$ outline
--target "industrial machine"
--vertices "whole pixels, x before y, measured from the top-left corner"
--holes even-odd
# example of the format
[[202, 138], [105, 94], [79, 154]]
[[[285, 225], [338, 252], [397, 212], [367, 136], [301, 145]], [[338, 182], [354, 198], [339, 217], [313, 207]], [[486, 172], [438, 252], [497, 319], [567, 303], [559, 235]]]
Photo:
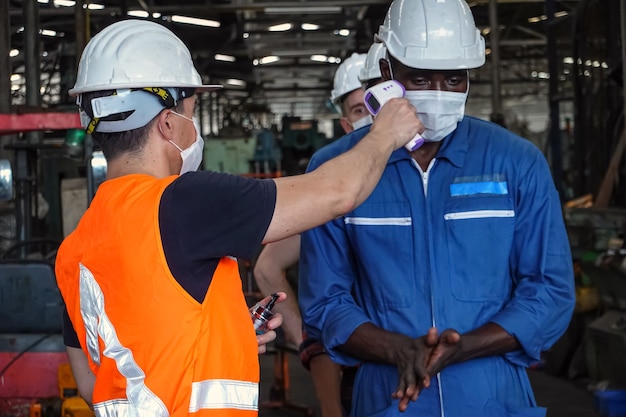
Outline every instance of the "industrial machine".
[[[624, 238], [626, 234], [626, 209], [613, 207], [607, 208], [589, 208], [570, 210], [565, 213], [573, 253], [580, 263], [583, 275], [589, 285], [597, 291], [599, 298], [599, 305], [589, 318], [584, 337], [584, 350], [588, 376], [594, 382], [604, 381], [617, 386], [626, 386], [626, 325], [626, 249]], [[583, 300], [577, 300], [580, 304], [584, 304]]]
[[302, 120], [298, 117], [284, 117], [282, 121], [282, 134], [281, 147], [283, 154], [283, 166], [287, 175], [298, 174], [304, 172], [310, 158], [315, 151], [329, 143], [325, 135], [319, 131], [317, 121], [313, 120]]
[[[63, 303], [54, 274], [54, 259], [61, 240], [59, 219], [56, 231], [42, 232], [33, 213], [37, 213], [37, 180], [44, 176], [50, 191], [55, 192], [54, 182], [58, 185], [61, 172], [62, 159], [72, 165], [88, 165], [85, 188], [94, 190], [103, 179], [106, 167], [101, 156], [89, 149], [89, 156], [78, 132], [80, 121], [77, 113], [44, 113], [0, 114], [0, 134], [11, 134], [36, 131], [70, 131], [72, 150], [60, 141], [36, 143], [20, 138], [4, 147], [14, 153], [14, 168], [8, 160], [0, 160], [0, 207], [13, 208], [12, 226], [2, 230], [3, 243], [9, 242], [9, 246], [0, 247], [0, 417], [88, 417], [94, 414], [79, 396], [71, 372], [61, 332]], [[59, 194], [56, 199], [59, 204], [49, 204], [57, 208], [55, 215], [60, 213]], [[89, 193], [85, 192], [83, 203], [86, 208]], [[63, 155], [46, 159], [42, 155]], [[85, 157], [74, 161], [78, 153]]]

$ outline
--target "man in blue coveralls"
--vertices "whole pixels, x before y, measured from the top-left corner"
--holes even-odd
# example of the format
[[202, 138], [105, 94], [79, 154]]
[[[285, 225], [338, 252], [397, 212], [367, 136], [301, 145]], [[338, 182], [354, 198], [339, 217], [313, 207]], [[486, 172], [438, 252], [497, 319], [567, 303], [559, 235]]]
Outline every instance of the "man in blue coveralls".
[[[575, 301], [572, 261], [559, 199], [546, 159], [533, 144], [495, 124], [463, 115], [469, 86], [468, 70], [485, 64], [484, 43], [465, 0], [395, 0], [375, 38], [387, 47], [387, 58], [380, 61], [382, 76], [402, 83], [425, 128], [425, 145], [411, 153], [403, 148], [394, 152], [377, 187], [369, 198], [354, 211], [302, 235], [299, 300], [308, 334], [321, 340], [334, 361], [347, 365], [361, 363], [354, 386], [352, 416], [395, 416], [399, 415], [463, 417], [545, 416], [546, 409], [537, 407], [525, 368], [539, 360], [541, 352], [549, 348], [568, 327]], [[353, 147], [368, 131], [362, 128], [319, 150], [310, 162], [309, 170]]]

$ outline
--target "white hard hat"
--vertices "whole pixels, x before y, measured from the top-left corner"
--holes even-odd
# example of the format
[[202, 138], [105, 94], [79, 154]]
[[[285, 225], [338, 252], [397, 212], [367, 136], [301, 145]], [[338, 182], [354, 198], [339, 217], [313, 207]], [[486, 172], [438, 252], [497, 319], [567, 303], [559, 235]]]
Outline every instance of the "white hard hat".
[[371, 80], [380, 78], [382, 77], [379, 63], [380, 59], [386, 57], [386, 49], [383, 43], [373, 43], [370, 47], [368, 51], [364, 65], [359, 74], [359, 81], [362, 83], [366, 83]]
[[413, 68], [436, 70], [465, 69], [477, 68], [485, 63], [485, 42], [476, 26], [470, 9], [465, 0], [395, 0], [390, 6], [383, 23], [375, 36], [375, 40], [384, 43], [389, 54], [406, 66]]
[[201, 77], [194, 67], [190, 52], [183, 42], [173, 33], [162, 25], [150, 21], [130, 19], [118, 22], [108, 26], [90, 40], [83, 52], [79, 64], [76, 85], [68, 92], [73, 96], [86, 92], [131, 88], [154, 87], [184, 87], [205, 91], [221, 88], [221, 85], [203, 85]]
[[[189, 50], [181, 40], [167, 28], [155, 22], [131, 19], [118, 22], [108, 26], [91, 39], [85, 48], [80, 59], [76, 83], [69, 91], [70, 96], [78, 96], [77, 102], [81, 108], [81, 122], [90, 132], [118, 132], [135, 129], [144, 126], [164, 108], [173, 107], [178, 100], [191, 96], [194, 91], [208, 91], [221, 88], [221, 85], [205, 85], [195, 68]], [[82, 102], [82, 93], [108, 92], [105, 96], [93, 98], [89, 103]]]
[[353, 54], [342, 62], [335, 73], [333, 87], [330, 98], [333, 103], [337, 106], [344, 95], [362, 87], [358, 77], [361, 70], [364, 66], [366, 57], [366, 54], [353, 53]]

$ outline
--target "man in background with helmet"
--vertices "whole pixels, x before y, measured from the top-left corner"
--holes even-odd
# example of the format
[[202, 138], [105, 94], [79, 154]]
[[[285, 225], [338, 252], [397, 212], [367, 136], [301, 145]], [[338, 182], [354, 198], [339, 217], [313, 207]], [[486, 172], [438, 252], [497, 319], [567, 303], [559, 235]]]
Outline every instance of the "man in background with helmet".
[[[346, 215], [302, 234], [299, 292], [299, 302], [308, 334], [322, 341], [332, 360], [347, 365], [360, 363], [354, 386], [352, 415], [357, 416], [462, 416], [466, 417], [545, 416], [545, 409], [537, 407], [525, 368], [540, 360], [541, 351], [548, 349], [568, 327], [575, 300], [571, 253], [563, 221], [560, 202], [546, 159], [533, 144], [492, 123], [463, 115], [469, 86], [468, 70], [484, 65], [484, 43], [465, 0], [397, 0], [392, 3], [376, 38], [386, 46], [388, 58], [380, 61], [383, 80], [397, 80], [406, 88], [406, 98], [414, 105], [425, 128], [423, 147], [411, 152], [401, 148], [394, 152], [377, 187], [363, 204]], [[310, 170], [353, 147], [368, 131], [364, 129], [350, 134], [318, 151], [310, 161]]]
[[[298, 262], [300, 251], [300, 234], [265, 245], [255, 263], [254, 274], [258, 287], [265, 296], [280, 290], [288, 295], [286, 301], [275, 308], [283, 315], [284, 323], [282, 327], [288, 342], [300, 348], [300, 355], [303, 366], [310, 371], [323, 417], [339, 417], [349, 414], [352, 382], [354, 370], [350, 369], [342, 373], [341, 367], [329, 359], [320, 343], [312, 338], [303, 341], [302, 322], [296, 297], [287, 278], [287, 269]], [[341, 126], [346, 134], [354, 130], [372, 123], [372, 119], [363, 102], [364, 91], [361, 82], [361, 75], [367, 81], [373, 78], [380, 78], [380, 70], [378, 65], [372, 65], [372, 61], [377, 60], [373, 52], [374, 44], [367, 55], [354, 53], [340, 64], [335, 73], [330, 99], [339, 114]]]
[[69, 94], [77, 96], [82, 122], [107, 159], [107, 176], [75, 230], [62, 243], [56, 259], [57, 282], [67, 307], [64, 336], [72, 369], [82, 396], [92, 405], [97, 416], [257, 416], [259, 369], [257, 354], [262, 353], [283, 319], [278, 315], [268, 323], [267, 333], [256, 336], [242, 290], [236, 257], [251, 259], [262, 242], [280, 240], [335, 218], [362, 202], [373, 188], [390, 154], [423, 128], [406, 100], [397, 100], [373, 127], [363, 144], [309, 174], [268, 180], [259, 180], [198, 170], [204, 142], [194, 115], [196, 93], [221, 87], [203, 84], [185, 44], [163, 25], [143, 20], [125, 20], [106, 27], [89, 42], [81, 57], [76, 84]]

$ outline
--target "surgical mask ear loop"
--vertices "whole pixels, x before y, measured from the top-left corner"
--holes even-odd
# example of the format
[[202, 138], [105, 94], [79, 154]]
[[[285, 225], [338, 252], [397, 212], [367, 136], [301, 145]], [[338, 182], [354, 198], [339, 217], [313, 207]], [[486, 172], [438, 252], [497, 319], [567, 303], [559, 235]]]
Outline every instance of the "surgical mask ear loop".
[[[188, 120], [194, 123], [194, 128], [198, 129], [195, 126], [194, 120], [177, 112], [173, 110], [170, 110], [171, 112], [172, 113], [183, 118]], [[175, 143], [171, 140], [168, 141], [173, 145], [181, 152], [183, 152], [183, 149], [181, 148]], [[199, 134], [198, 131], [197, 134]]]

